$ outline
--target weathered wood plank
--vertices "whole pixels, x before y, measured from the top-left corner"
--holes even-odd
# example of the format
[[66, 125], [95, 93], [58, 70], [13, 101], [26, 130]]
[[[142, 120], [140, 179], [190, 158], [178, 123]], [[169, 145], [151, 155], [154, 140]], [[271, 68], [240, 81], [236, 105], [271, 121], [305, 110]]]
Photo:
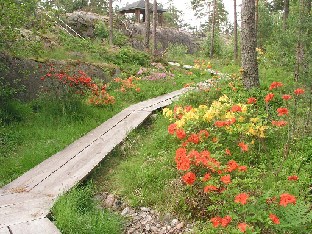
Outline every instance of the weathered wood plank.
[[58, 195], [66, 191], [72, 187], [79, 181], [85, 177], [95, 166], [99, 164], [104, 157], [117, 145], [124, 140], [129, 132], [143, 122], [143, 120], [149, 116], [152, 112], [140, 111], [134, 112], [121, 122], [114, 128], [100, 138], [100, 140], [73, 159], [37, 186], [33, 188], [32, 192], [39, 193]]
[[71, 160], [71, 159], [94, 143], [99, 137], [107, 132], [121, 121], [129, 116], [133, 111], [129, 109], [125, 109], [125, 110], [121, 112], [105, 122], [101, 125], [93, 130], [70, 145], [63, 150], [57, 153], [24, 174], [20, 177], [10, 183], [2, 188], [5, 191], [9, 192], [13, 192], [17, 190], [28, 191], [38, 184], [44, 179], [52, 174], [59, 168], [63, 166], [66, 162]]
[[50, 220], [46, 218], [41, 218], [43, 219], [39, 219], [27, 222], [21, 223], [15, 225], [11, 225], [10, 228], [13, 234], [62, 234]]
[[39, 198], [41, 199], [37, 199], [31, 200], [26, 203], [20, 203], [16, 204], [6, 207], [2, 207], [0, 210], [0, 226], [6, 226], [18, 223], [24, 222], [35, 219], [42, 218], [46, 217], [50, 210], [53, 205], [53, 200], [48, 198]]
[[[35, 199], [43, 199], [48, 198], [49, 200], [53, 200], [53, 197], [48, 197], [43, 194], [37, 194], [29, 192], [24, 192], [26, 193], [13, 193], [7, 194], [0, 196], [0, 208], [16, 205], [20, 203], [26, 203]], [[1, 214], [1, 209], [0, 212]]]
[[0, 234], [10, 234], [10, 232], [8, 228], [8, 227], [5, 226], [3, 227], [0, 226]]

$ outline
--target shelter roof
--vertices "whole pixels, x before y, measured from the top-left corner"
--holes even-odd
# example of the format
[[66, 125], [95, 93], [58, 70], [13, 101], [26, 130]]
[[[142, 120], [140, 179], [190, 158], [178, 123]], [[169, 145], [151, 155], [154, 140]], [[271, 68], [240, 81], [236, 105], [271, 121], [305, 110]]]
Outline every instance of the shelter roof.
[[[119, 9], [119, 12], [122, 13], [135, 13], [133, 12], [137, 9], [140, 9], [141, 11], [145, 10], [145, 0], [141, 0], [134, 2], [126, 5], [126, 6]], [[159, 13], [166, 12], [166, 10], [160, 5], [158, 5], [157, 8], [157, 12]], [[153, 11], [153, 4], [150, 3], [150, 10]]]

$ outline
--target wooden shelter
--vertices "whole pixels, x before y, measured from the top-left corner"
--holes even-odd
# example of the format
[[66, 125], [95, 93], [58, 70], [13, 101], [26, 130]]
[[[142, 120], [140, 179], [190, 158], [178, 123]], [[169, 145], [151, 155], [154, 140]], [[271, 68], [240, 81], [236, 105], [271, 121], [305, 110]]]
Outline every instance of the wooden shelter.
[[[135, 15], [135, 21], [136, 23], [145, 22], [145, 0], [140, 0], [133, 3], [126, 5], [126, 6], [119, 9], [119, 13], [123, 15], [130, 13], [136, 14]], [[163, 22], [163, 13], [167, 11], [161, 7], [163, 6], [158, 5], [157, 8], [158, 18], [158, 22], [161, 26]], [[153, 12], [153, 4], [150, 3], [150, 9], [151, 15]], [[140, 20], [142, 14], [143, 16], [142, 21]]]

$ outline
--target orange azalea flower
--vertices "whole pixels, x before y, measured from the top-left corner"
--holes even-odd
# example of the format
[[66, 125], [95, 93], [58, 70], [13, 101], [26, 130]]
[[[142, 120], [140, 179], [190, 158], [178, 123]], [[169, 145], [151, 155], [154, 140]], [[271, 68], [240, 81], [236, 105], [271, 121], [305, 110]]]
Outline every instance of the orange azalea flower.
[[231, 217], [227, 215], [226, 217], [225, 215], [225, 217], [221, 219], [221, 226], [224, 227], [229, 226], [227, 225], [231, 222], [232, 218]]
[[273, 93], [269, 93], [265, 98], [265, 102], [267, 103], [273, 99], [274, 98], [274, 94]]
[[206, 173], [202, 179], [203, 182], [204, 180], [204, 182], [209, 180], [211, 177], [212, 176], [208, 173]]
[[181, 140], [185, 138], [186, 136], [186, 134], [184, 130], [182, 129], [177, 129], [176, 132], [176, 136], [179, 137], [177, 138]]
[[224, 184], [228, 184], [231, 183], [231, 179], [230, 175], [224, 175], [226, 176], [222, 176], [220, 179]]
[[271, 213], [270, 215], [269, 213], [269, 218], [271, 219], [273, 223], [278, 224], [280, 224], [280, 222], [279, 218], [275, 215]]
[[283, 107], [277, 109], [278, 115], [279, 116], [288, 115], [289, 113], [288, 109]]
[[280, 205], [286, 207], [288, 204], [293, 203], [291, 204], [296, 204], [296, 197], [290, 194], [286, 193], [282, 194], [280, 196], [280, 203], [279, 203]]
[[210, 220], [213, 225], [214, 228], [215, 226], [215, 228], [219, 226], [220, 225], [221, 225], [222, 218], [218, 216], [215, 217], [210, 219]]
[[238, 105], [233, 105], [231, 109], [232, 112], [242, 112], [242, 108]]
[[198, 144], [200, 140], [198, 136], [199, 135], [192, 133], [194, 134], [190, 134], [192, 135], [188, 138], [188, 141], [194, 143], [194, 144]]
[[239, 165], [238, 165], [236, 161], [232, 160], [230, 160], [227, 164], [227, 171], [230, 172], [231, 172], [237, 169]]
[[288, 178], [289, 181], [297, 181], [299, 179], [298, 176], [294, 175], [290, 176]]
[[192, 110], [192, 106], [185, 106], [184, 109], [185, 112], [190, 112]]
[[212, 185], [207, 185], [209, 186], [205, 186], [204, 189], [204, 193], [208, 193], [212, 191], [216, 191], [219, 189], [217, 187]]
[[232, 155], [230, 150], [228, 148], [225, 150], [225, 154], [231, 156]]
[[278, 127], [282, 127], [287, 125], [287, 121], [274, 121], [273, 119], [272, 124], [273, 125]]
[[247, 104], [253, 104], [257, 102], [257, 99], [253, 97], [251, 97], [247, 99]]
[[246, 193], [240, 193], [242, 194], [238, 194], [235, 198], [234, 202], [237, 203], [242, 203], [240, 204], [245, 205], [247, 202], [248, 197], [249, 199], [249, 195]]
[[242, 172], [246, 172], [247, 170], [247, 166], [242, 166], [244, 165], [238, 167], [238, 171]]
[[187, 156], [186, 153], [186, 149], [184, 148], [178, 148], [176, 151], [175, 162], [176, 160], [177, 168], [178, 170], [182, 170], [185, 171], [189, 169], [191, 164], [190, 160]]
[[199, 130], [201, 131], [197, 134], [201, 137], [203, 136], [207, 138], [209, 137], [209, 132], [206, 130]]
[[304, 94], [305, 90], [300, 88], [299, 88], [295, 90], [294, 93], [294, 94], [298, 96], [299, 95]]
[[243, 142], [241, 142], [237, 145], [241, 148], [241, 150], [244, 152], [248, 151], [248, 145]]
[[291, 99], [293, 97], [290, 95], [286, 94], [282, 96], [282, 99], [287, 100]]
[[248, 226], [246, 223], [239, 223], [237, 226], [239, 230], [243, 233], [245, 232]]
[[170, 124], [168, 127], [168, 133], [172, 135], [174, 134], [177, 128], [177, 125], [175, 124]]
[[218, 138], [217, 137], [213, 137], [212, 140], [213, 143], [217, 143], [218, 142]]
[[280, 82], [272, 82], [272, 83], [269, 88], [269, 90], [275, 89], [276, 88], [281, 87], [284, 85]]
[[191, 185], [195, 182], [196, 178], [196, 176], [193, 172], [190, 172], [186, 173], [183, 177], [182, 175], [182, 179], [186, 184]]

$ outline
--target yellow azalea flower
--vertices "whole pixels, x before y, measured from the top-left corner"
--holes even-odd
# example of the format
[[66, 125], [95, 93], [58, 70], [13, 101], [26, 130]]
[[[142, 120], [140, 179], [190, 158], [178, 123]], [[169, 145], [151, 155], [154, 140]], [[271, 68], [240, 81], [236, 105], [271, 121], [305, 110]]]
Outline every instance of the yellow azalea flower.
[[233, 112], [227, 112], [224, 117], [226, 118], [224, 119], [230, 119], [235, 118], [235, 116]]
[[173, 111], [172, 110], [168, 110], [165, 114], [166, 117], [169, 118], [173, 116]]
[[225, 95], [224, 95], [220, 97], [219, 100], [221, 102], [226, 102], [230, 99]]
[[175, 110], [176, 114], [183, 114], [183, 108], [181, 107], [177, 107]]
[[198, 108], [202, 110], [204, 110], [208, 109], [208, 106], [206, 105], [199, 105], [199, 107]]
[[222, 104], [220, 103], [222, 102], [217, 101], [213, 101], [211, 107], [215, 109], [216, 109], [220, 108]]
[[244, 122], [245, 120], [246, 119], [242, 116], [241, 115], [238, 119], [238, 122]]
[[164, 115], [171, 109], [167, 108], [164, 108], [163, 111], [163, 115]]
[[248, 134], [255, 135], [257, 135], [257, 131], [252, 127], [251, 126], [248, 130]]
[[251, 144], [254, 144], [256, 142], [253, 140], [252, 139]]
[[193, 112], [190, 111], [190, 112], [185, 113], [184, 117], [186, 120], [199, 119], [199, 116]]
[[246, 113], [247, 111], [247, 105], [242, 104], [238, 104], [240, 105], [242, 109], [242, 113]]
[[175, 123], [177, 126], [177, 128], [181, 128], [185, 125], [185, 121], [182, 117], [182, 119], [175, 122]]
[[259, 122], [260, 119], [258, 118], [250, 118], [250, 122], [255, 123]]
[[211, 111], [206, 111], [206, 112], [203, 117], [204, 120], [208, 122], [210, 122], [214, 117], [214, 113]]

